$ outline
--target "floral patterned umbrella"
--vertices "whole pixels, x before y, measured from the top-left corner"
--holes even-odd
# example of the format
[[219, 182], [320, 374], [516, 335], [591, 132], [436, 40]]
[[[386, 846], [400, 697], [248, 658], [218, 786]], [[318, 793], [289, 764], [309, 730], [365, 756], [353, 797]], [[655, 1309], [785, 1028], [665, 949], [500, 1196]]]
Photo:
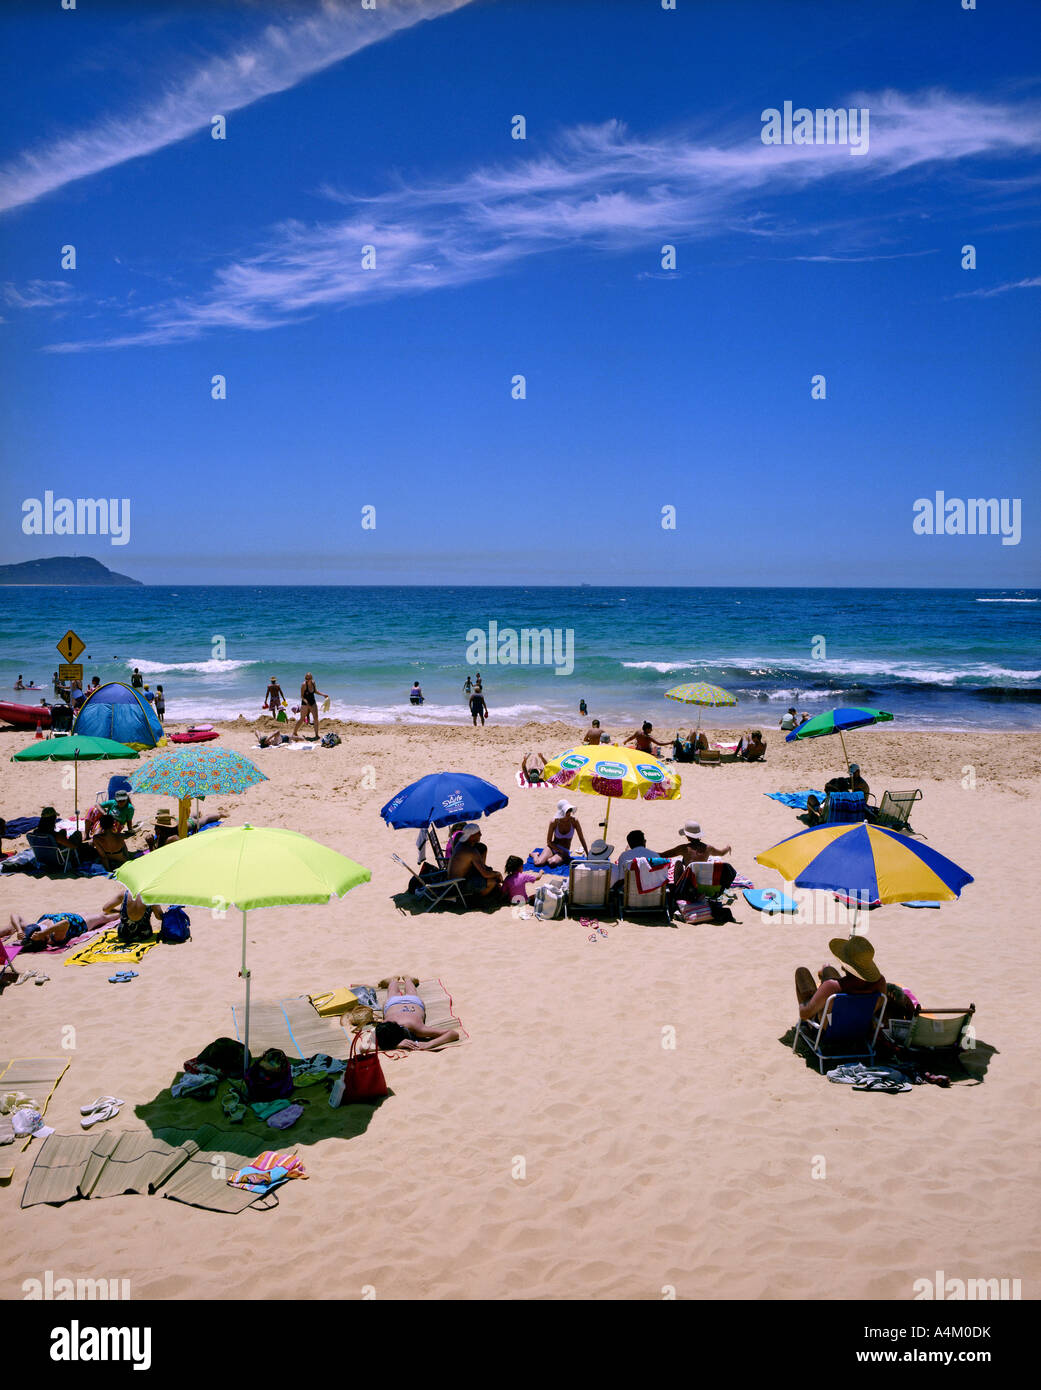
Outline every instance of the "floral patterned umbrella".
[[214, 748], [207, 744], [160, 751], [132, 778], [132, 789], [135, 794], [167, 795], [178, 799], [181, 811], [179, 829], [182, 839], [186, 830], [187, 808], [191, 798], [212, 795], [238, 795], [256, 783], [268, 779], [251, 761], [241, 754], [227, 748]]

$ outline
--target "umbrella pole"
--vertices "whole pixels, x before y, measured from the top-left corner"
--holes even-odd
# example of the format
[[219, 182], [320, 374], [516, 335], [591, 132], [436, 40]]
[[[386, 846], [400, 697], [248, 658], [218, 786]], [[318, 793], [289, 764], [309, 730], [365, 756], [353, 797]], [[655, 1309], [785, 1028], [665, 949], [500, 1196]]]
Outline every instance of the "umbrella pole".
[[178, 820], [178, 838], [183, 839], [187, 837], [191, 800], [190, 794], [188, 797], [179, 799], [178, 805], [179, 809]]
[[242, 964], [239, 974], [245, 981], [245, 1010], [244, 1033], [243, 1078], [245, 1079], [249, 1063], [249, 1034], [251, 978], [246, 962], [246, 935], [247, 913], [243, 908], [242, 913]]
[[605, 820], [602, 824], [604, 832], [604, 838], [606, 841], [609, 820], [611, 797], [605, 798], [606, 804]]
[[844, 757], [847, 767], [847, 774], [851, 779], [850, 765], [847, 751], [845, 747], [844, 738], [841, 729], [839, 730], [840, 736], [840, 740], [842, 744]]
[[78, 757], [74, 757], [74, 797], [76, 828], [78, 832], [79, 826], [78, 801]]

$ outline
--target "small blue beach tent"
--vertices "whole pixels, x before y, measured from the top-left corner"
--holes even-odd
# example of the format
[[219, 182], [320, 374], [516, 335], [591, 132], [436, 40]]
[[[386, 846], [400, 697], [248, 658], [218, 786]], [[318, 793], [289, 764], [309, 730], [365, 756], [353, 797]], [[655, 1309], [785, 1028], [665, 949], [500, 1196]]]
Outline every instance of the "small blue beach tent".
[[165, 745], [167, 741], [157, 717], [147, 701], [139, 692], [122, 683], [112, 682], [101, 686], [86, 698], [75, 718], [72, 731], [81, 735], [106, 738], [125, 744], [139, 751]]

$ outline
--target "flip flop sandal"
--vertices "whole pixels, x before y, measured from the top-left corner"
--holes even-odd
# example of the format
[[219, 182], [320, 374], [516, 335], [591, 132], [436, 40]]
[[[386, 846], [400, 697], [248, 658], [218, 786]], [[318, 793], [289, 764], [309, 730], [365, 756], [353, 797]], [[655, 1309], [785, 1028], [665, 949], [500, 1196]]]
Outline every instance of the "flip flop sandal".
[[852, 1089], [856, 1091], [874, 1091], [894, 1094], [908, 1091], [912, 1088], [909, 1083], [879, 1078], [875, 1078], [870, 1081], [862, 1084], [855, 1084]]
[[37, 975], [37, 970], [31, 969], [24, 972], [19, 972], [15, 983], [16, 985], [23, 984], [32, 979]]
[[88, 1115], [110, 1104], [122, 1104], [123, 1102], [118, 1098], [111, 1096], [102, 1096], [86, 1106], [80, 1108], [81, 1115]]
[[95, 1124], [116, 1116], [124, 1102], [114, 1099], [100, 1109], [81, 1119], [81, 1126], [87, 1130]]

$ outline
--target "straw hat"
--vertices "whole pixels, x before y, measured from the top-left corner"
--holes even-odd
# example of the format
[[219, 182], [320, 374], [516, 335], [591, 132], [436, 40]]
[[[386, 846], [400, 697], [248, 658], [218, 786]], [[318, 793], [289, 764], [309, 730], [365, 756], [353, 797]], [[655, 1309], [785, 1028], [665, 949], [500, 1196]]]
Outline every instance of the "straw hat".
[[156, 813], [154, 825], [168, 827], [174, 824], [173, 818], [169, 809], [163, 808]]
[[874, 945], [864, 936], [853, 936], [849, 938], [835, 938], [829, 941], [829, 951], [846, 967], [866, 982], [875, 982], [881, 979], [881, 974], [874, 962]]

